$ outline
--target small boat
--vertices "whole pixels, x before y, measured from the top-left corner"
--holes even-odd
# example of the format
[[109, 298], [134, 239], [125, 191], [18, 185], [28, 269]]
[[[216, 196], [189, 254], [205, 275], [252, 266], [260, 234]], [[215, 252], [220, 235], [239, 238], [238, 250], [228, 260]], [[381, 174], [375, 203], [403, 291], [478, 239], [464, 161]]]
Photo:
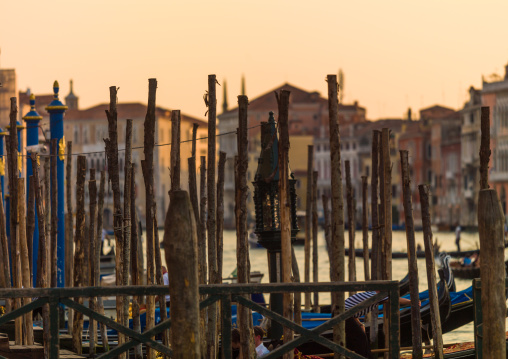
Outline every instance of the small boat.
[[[396, 259], [407, 258], [407, 252], [392, 252], [392, 258]], [[355, 249], [355, 256], [358, 257], [363, 258], [364, 256], [363, 249], [361, 248], [357, 248], [359, 249]], [[416, 251], [416, 254], [417, 258], [425, 258], [425, 251]], [[347, 247], [345, 250], [345, 256], [349, 255], [349, 250]], [[369, 258], [371, 254], [371, 249], [369, 249]]]

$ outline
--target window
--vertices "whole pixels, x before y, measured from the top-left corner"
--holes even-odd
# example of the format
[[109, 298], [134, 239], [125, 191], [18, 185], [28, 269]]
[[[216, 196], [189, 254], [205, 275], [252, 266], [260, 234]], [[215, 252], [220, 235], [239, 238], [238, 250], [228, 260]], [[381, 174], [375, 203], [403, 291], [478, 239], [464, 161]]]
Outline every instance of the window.
[[73, 142], [76, 144], [80, 143], [79, 142], [79, 130], [78, 126], [75, 125], [74, 128], [74, 135]]

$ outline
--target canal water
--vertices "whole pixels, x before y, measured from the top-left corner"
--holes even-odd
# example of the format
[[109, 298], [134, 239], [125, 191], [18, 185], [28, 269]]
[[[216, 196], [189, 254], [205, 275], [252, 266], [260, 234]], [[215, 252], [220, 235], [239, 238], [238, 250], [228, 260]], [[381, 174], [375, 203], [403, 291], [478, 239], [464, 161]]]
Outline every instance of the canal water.
[[[223, 277], [228, 277], [236, 267], [236, 231], [224, 231]], [[319, 280], [323, 282], [329, 282], [329, 262], [324, 237], [324, 231], [319, 231], [318, 238]], [[265, 274], [262, 283], [268, 283], [267, 251], [261, 247], [257, 249], [250, 249], [250, 255], [251, 271], [259, 271]], [[473, 322], [443, 336], [443, 343], [454, 343], [474, 340], [473, 331]], [[457, 250], [455, 243], [455, 232], [436, 232], [433, 239], [437, 239], [441, 246], [441, 251], [452, 251]], [[408, 272], [408, 259], [392, 259], [392, 266], [393, 280], [401, 280]], [[479, 245], [479, 238], [478, 233], [461, 232], [461, 250], [477, 249]], [[405, 231], [393, 231], [393, 252], [403, 252], [407, 251]], [[427, 290], [427, 279], [425, 259], [418, 259], [419, 291]], [[301, 277], [303, 277], [304, 265], [304, 246], [295, 246], [295, 252], [299, 267]], [[364, 281], [363, 258], [356, 258], [356, 265], [357, 280]], [[457, 291], [465, 289], [473, 284], [471, 280], [455, 279]], [[362, 231], [357, 231], [355, 239], [356, 248], [362, 248]], [[320, 304], [330, 304], [330, 294], [322, 293], [320, 297]], [[423, 232], [415, 232], [417, 246], [419, 243], [424, 249]], [[348, 278], [347, 265], [348, 258], [345, 256], [346, 270], [345, 278]], [[160, 231], [160, 240], [163, 240], [163, 231]], [[162, 249], [163, 264], [166, 258]], [[346, 232], [345, 240], [348, 244], [348, 236]], [[371, 232], [369, 232], [369, 244], [371, 237]]]

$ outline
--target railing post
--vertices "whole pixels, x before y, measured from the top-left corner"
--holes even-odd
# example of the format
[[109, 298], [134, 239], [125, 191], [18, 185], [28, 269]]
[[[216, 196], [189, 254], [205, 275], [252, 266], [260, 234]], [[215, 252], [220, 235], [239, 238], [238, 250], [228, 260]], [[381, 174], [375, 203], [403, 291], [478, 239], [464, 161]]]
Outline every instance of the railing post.
[[483, 324], [482, 312], [481, 299], [481, 283], [480, 279], [473, 279], [473, 292], [474, 314], [474, 339], [476, 351], [476, 359], [482, 359], [483, 340], [483, 332], [482, 328]]
[[50, 359], [59, 359], [59, 308], [58, 306], [59, 302], [59, 298], [50, 297], [49, 301], [50, 317]]
[[222, 304], [222, 339], [221, 344], [222, 342], [222, 359], [231, 359], [232, 357], [231, 335], [232, 331], [232, 326], [231, 303], [231, 295], [224, 295], [221, 300]]
[[390, 311], [390, 358], [400, 358], [399, 332], [399, 291], [397, 285], [392, 285], [389, 293]]

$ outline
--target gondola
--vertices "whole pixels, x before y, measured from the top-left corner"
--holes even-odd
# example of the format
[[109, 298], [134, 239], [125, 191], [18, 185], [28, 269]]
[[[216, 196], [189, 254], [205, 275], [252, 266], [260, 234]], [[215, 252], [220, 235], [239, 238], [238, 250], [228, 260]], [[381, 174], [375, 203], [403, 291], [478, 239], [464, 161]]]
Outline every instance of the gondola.
[[[392, 258], [396, 259], [400, 259], [407, 258], [407, 252], [392, 252]], [[360, 249], [355, 249], [355, 256], [363, 258], [364, 256], [363, 249], [358, 248]], [[425, 258], [425, 251], [416, 251], [416, 254], [417, 258]], [[345, 250], [346, 257], [349, 253], [349, 249], [347, 247]], [[371, 252], [370, 248], [369, 251], [369, 257], [371, 253]]]
[[[453, 274], [456, 278], [463, 279], [467, 279], [472, 280], [470, 279], [480, 278], [480, 268], [481, 267], [472, 265], [470, 266], [463, 266], [458, 262], [454, 262], [456, 263], [452, 263], [452, 270]], [[508, 261], [506, 262], [505, 263], [505, 269], [508, 265]]]

